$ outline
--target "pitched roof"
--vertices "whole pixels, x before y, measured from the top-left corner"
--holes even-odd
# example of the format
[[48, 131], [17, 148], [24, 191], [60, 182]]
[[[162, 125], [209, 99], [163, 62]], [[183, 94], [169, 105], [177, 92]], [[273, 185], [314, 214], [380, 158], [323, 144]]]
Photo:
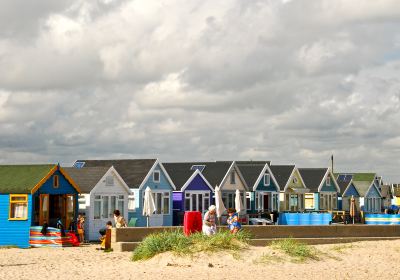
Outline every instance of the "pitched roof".
[[139, 188], [156, 161], [156, 159], [119, 159], [117, 160], [77, 160], [80, 162], [85, 162], [83, 169], [89, 167], [106, 167], [110, 168], [112, 165], [116, 169], [119, 174], [130, 188]]
[[302, 177], [305, 184], [306, 188], [310, 189], [311, 192], [318, 192], [318, 188], [323, 180], [328, 168], [298, 168], [299, 171], [301, 176]]
[[0, 193], [13, 193], [18, 194], [27, 193], [31, 193], [31, 190], [44, 178], [49, 174], [51, 170], [58, 166], [50, 163], [45, 165], [0, 165]]
[[380, 191], [383, 198], [391, 198], [393, 197], [391, 187], [390, 185], [384, 185], [380, 186]]
[[282, 191], [283, 191], [295, 167], [295, 165], [271, 165], [271, 170], [275, 177]]
[[186, 163], [163, 163], [164, 166], [175, 186], [177, 191], [180, 191], [189, 178], [192, 176], [195, 171], [196, 170], [191, 170], [191, 168], [193, 164], [185, 162]]
[[254, 188], [253, 187], [260, 175], [265, 166], [268, 162], [258, 162], [260, 163], [252, 162], [236, 162], [239, 169], [243, 176], [243, 177], [247, 184], [250, 189]]
[[[194, 165], [204, 165], [205, 167], [201, 174], [205, 177], [212, 187], [220, 184], [228, 171], [233, 162], [231, 161], [217, 161], [215, 162], [191, 162], [169, 163], [163, 163], [163, 164], [170, 176], [172, 181], [173, 181], [175, 185], [175, 180], [177, 180], [179, 186], [180, 187], [176, 186], [178, 191], [183, 185], [181, 183], [187, 175], [185, 171], [180, 174], [176, 175], [169, 173], [167, 167], [168, 165], [170, 170], [172, 165], [177, 164], [176, 166], [183, 169], [185, 168], [190, 171], [190, 168]], [[192, 171], [190, 175], [194, 173]], [[174, 179], [172, 177], [176, 178]]]
[[90, 193], [91, 191], [105, 174], [110, 168], [108, 167], [88, 167], [84, 168], [66, 167], [67, 168], [63, 168], [67, 173], [75, 182], [80, 188], [80, 189], [82, 193]]
[[338, 185], [340, 189], [340, 193], [343, 195], [345, 191], [352, 181], [350, 180], [345, 180], [347, 181], [341, 180], [336, 182], [338, 183]]
[[367, 192], [371, 186], [373, 182], [371, 181], [353, 181], [353, 183], [357, 190], [360, 196], [360, 197], [364, 197], [367, 193]]
[[374, 173], [352, 173], [354, 182], [355, 181], [365, 181], [372, 182], [375, 178], [376, 174]]
[[235, 160], [236, 164], [247, 165], [254, 165], [252, 164], [257, 165], [261, 164], [263, 165], [267, 164], [270, 165], [271, 161], [255, 161], [252, 160], [248, 161], [236, 161]]

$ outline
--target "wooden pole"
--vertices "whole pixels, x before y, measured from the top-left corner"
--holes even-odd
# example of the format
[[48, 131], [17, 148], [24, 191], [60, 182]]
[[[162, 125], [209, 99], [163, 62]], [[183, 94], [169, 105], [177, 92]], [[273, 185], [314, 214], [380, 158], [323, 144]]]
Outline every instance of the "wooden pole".
[[105, 244], [105, 250], [107, 250], [111, 249], [111, 229], [107, 229], [106, 231]]

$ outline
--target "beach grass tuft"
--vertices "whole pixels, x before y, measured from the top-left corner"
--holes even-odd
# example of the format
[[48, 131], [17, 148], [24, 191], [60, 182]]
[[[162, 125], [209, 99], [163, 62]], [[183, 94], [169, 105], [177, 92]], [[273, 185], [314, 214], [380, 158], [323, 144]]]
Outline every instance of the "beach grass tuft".
[[338, 253], [342, 253], [347, 250], [354, 248], [354, 245], [352, 244], [338, 244], [340, 245], [336, 245], [332, 247], [332, 250], [338, 252]]
[[288, 239], [284, 239], [272, 242], [271, 246], [275, 249], [278, 249], [282, 251], [289, 256], [292, 257], [295, 262], [301, 262], [305, 261], [309, 259], [314, 260], [319, 260], [318, 253], [318, 251], [313, 247], [303, 243], [291, 238], [286, 238]]
[[133, 251], [132, 260], [135, 261], [146, 260], [151, 258], [158, 254], [166, 252], [171, 252], [180, 255], [191, 255], [196, 253], [205, 252], [232, 251], [237, 251], [244, 248], [248, 245], [250, 238], [249, 232], [241, 231], [234, 235], [231, 234], [227, 231], [223, 231], [211, 236], [206, 236], [201, 233], [195, 233], [187, 237], [182, 232], [177, 230], [178, 231], [165, 231], [160, 233], [152, 234], [146, 237], [138, 247]]

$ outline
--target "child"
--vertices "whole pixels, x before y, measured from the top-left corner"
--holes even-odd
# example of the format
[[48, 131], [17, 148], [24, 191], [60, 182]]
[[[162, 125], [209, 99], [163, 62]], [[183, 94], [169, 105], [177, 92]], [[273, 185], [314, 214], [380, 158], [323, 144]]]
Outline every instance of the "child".
[[112, 227], [112, 223], [113, 222], [109, 221], [106, 223], [106, 227], [101, 229], [100, 231], [99, 229], [100, 236], [101, 234], [100, 241], [101, 241], [101, 245], [100, 249], [103, 250], [105, 249], [106, 233], [107, 229], [111, 229]]
[[78, 216], [77, 223], [77, 232], [79, 236], [79, 240], [82, 244], [84, 241], [84, 227], [85, 219], [83, 215], [79, 214]]
[[236, 234], [241, 228], [241, 223], [240, 225], [238, 214], [234, 208], [229, 208], [227, 211], [229, 216], [227, 220], [228, 225], [229, 229], [232, 234]]

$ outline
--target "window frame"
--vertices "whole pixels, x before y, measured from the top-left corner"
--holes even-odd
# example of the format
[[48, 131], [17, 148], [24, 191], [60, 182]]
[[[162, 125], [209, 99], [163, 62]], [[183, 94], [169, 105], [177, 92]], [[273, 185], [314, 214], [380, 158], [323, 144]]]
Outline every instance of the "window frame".
[[[304, 209], [310, 210], [311, 209], [315, 209], [315, 200], [314, 193], [305, 193], [304, 198], [305, 206], [304, 204]], [[308, 202], [312, 201], [312, 207], [310, 208], [311, 207], [306, 207], [306, 206], [311, 203]]]
[[331, 186], [331, 179], [329, 175], [326, 179], [326, 184], [327, 186]]
[[[101, 220], [102, 218], [102, 197], [103, 196], [95, 194], [97, 195], [94, 195], [93, 202], [93, 219], [96, 220]], [[100, 204], [99, 215], [98, 217], [95, 215], [96, 211], [96, 203], [98, 203]]]
[[108, 175], [107, 177], [106, 175], [105, 182], [105, 186], [110, 187], [114, 186], [115, 184], [114, 176], [112, 175]]
[[[29, 213], [28, 205], [29, 207], [28, 196], [27, 194], [10, 194], [9, 197], [9, 207], [8, 220], [13, 221], [24, 221], [28, 220]], [[26, 206], [26, 217], [18, 218], [13, 218], [11, 217], [12, 209], [12, 205], [15, 204], [25, 204]], [[21, 197], [25, 200], [17, 201], [11, 201], [13, 200], [11, 199], [17, 197]]]
[[252, 210], [251, 207], [251, 196], [252, 192], [246, 192], [246, 200], [245, 198], [246, 202], [246, 207], [245, 207], [247, 211], [251, 211]]
[[[185, 211], [200, 211], [200, 203], [202, 207], [202, 213], [203, 213], [207, 212], [210, 205], [210, 192], [208, 191], [186, 191], [185, 194], [184, 200], [185, 208], [184, 206]], [[193, 196], [196, 196], [196, 199], [197, 205], [194, 205], [193, 200]], [[201, 195], [201, 204], [200, 202], [199, 195]]]
[[[271, 182], [271, 177], [269, 173], [265, 173], [267, 174], [264, 174], [263, 179], [264, 186], [270, 186]], [[267, 182], [266, 183], [266, 178], [268, 178]]]
[[[161, 174], [159, 170], [154, 170], [153, 173], [153, 182], [156, 183], [160, 183], [161, 179]], [[158, 180], [155, 179], [155, 174], [157, 173], [158, 175]]]
[[[129, 194], [128, 197], [128, 204], [127, 206], [128, 212], [136, 212], [136, 198], [134, 192], [133, 194]], [[133, 201], [133, 204], [134, 208], [130, 208], [129, 205], [130, 205], [130, 201]]]
[[59, 188], [59, 177], [58, 175], [54, 175], [53, 178], [53, 188]]
[[[173, 196], [171, 193], [165, 190], [158, 190], [156, 191], [152, 190], [152, 193], [154, 201], [156, 207], [156, 211], [154, 212], [153, 216], [167, 215], [171, 215], [171, 209], [173, 208], [173, 204], [171, 207], [171, 203]], [[168, 198], [168, 213], [164, 213], [164, 198]], [[161, 209], [160, 213], [157, 213], [158, 208], [157, 205], [157, 197], [160, 197], [161, 203]], [[144, 203], [145, 192], [142, 192], [142, 205], [143, 207]], [[160, 195], [160, 196], [158, 195], [159, 193]]]
[[232, 171], [230, 174], [230, 183], [231, 185], [235, 185], [236, 184], [236, 180], [235, 171]]

